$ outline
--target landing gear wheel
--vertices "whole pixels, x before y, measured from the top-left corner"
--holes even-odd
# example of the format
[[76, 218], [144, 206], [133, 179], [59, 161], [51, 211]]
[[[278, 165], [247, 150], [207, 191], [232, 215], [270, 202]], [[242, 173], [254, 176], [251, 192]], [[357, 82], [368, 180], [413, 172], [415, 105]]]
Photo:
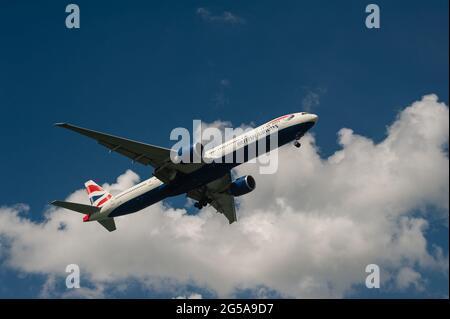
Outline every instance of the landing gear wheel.
[[207, 205], [207, 202], [205, 201], [200, 201], [195, 203], [194, 202], [194, 207], [199, 208], [197, 209], [201, 209]]
[[194, 203], [194, 207], [198, 208], [196, 209], [201, 209], [203, 207], [199, 202], [195, 202], [197, 203]]
[[301, 143], [297, 141], [295, 141], [294, 144], [295, 147], [300, 148], [301, 147]]

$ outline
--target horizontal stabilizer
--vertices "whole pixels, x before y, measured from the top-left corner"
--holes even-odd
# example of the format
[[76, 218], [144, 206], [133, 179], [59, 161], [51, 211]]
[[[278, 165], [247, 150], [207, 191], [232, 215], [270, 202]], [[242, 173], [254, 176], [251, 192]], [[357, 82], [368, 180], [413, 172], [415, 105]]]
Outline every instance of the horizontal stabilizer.
[[113, 218], [106, 218], [108, 219], [98, 220], [98, 222], [110, 232], [111, 232], [117, 229], [116, 228], [115, 222]]
[[52, 205], [67, 209], [84, 214], [86, 214], [90, 215], [99, 211], [102, 208], [89, 205], [82, 204], [70, 202], [60, 201], [54, 201], [50, 203], [52, 204]]

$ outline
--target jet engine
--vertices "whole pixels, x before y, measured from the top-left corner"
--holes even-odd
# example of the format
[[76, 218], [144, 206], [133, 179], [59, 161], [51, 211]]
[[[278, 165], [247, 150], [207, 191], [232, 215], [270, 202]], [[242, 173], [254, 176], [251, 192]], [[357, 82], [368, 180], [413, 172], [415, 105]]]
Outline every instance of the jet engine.
[[256, 184], [255, 180], [251, 175], [248, 175], [240, 177], [230, 184], [229, 193], [234, 196], [240, 196], [248, 193], [254, 190], [256, 186]]

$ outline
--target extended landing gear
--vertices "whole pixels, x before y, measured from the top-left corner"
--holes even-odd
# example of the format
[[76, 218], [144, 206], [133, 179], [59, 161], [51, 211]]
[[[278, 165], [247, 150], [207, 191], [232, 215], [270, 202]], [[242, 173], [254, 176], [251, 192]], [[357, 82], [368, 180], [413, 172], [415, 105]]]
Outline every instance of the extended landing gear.
[[294, 145], [295, 147], [299, 148], [301, 147], [301, 143], [299, 141], [303, 136], [304, 135], [299, 133], [295, 138]]
[[201, 209], [207, 205], [207, 202], [202, 200], [203, 201], [201, 201], [194, 203], [194, 207], [199, 208], [197, 209]]

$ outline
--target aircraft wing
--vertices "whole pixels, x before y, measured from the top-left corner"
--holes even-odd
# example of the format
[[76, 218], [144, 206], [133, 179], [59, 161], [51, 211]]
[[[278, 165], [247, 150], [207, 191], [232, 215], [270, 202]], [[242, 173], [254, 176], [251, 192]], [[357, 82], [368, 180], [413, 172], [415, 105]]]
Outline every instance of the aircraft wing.
[[228, 220], [230, 224], [237, 221], [234, 197], [226, 192], [227, 188], [231, 182], [231, 173], [229, 172], [222, 177], [213, 181], [206, 185], [188, 192], [187, 196], [193, 199], [198, 201], [205, 200], [212, 206], [220, 213], [224, 214]]
[[182, 165], [173, 163], [170, 159], [170, 149], [139, 142], [116, 136], [107, 134], [92, 130], [83, 128], [66, 123], [57, 123], [56, 126], [68, 129], [96, 140], [100, 144], [115, 152], [119, 153], [131, 159], [144, 165], [152, 165], [155, 169], [154, 175], [161, 180], [166, 183], [170, 182], [175, 176], [178, 171], [184, 173], [191, 173], [199, 168], [204, 164], [198, 163], [184, 164]]
[[164, 163], [169, 158], [170, 160], [170, 149], [160, 147], [135, 141], [107, 134], [83, 128], [66, 123], [57, 123], [56, 126], [65, 128], [94, 139], [100, 144], [131, 159], [144, 165], [151, 165], [154, 167], [158, 167]]

